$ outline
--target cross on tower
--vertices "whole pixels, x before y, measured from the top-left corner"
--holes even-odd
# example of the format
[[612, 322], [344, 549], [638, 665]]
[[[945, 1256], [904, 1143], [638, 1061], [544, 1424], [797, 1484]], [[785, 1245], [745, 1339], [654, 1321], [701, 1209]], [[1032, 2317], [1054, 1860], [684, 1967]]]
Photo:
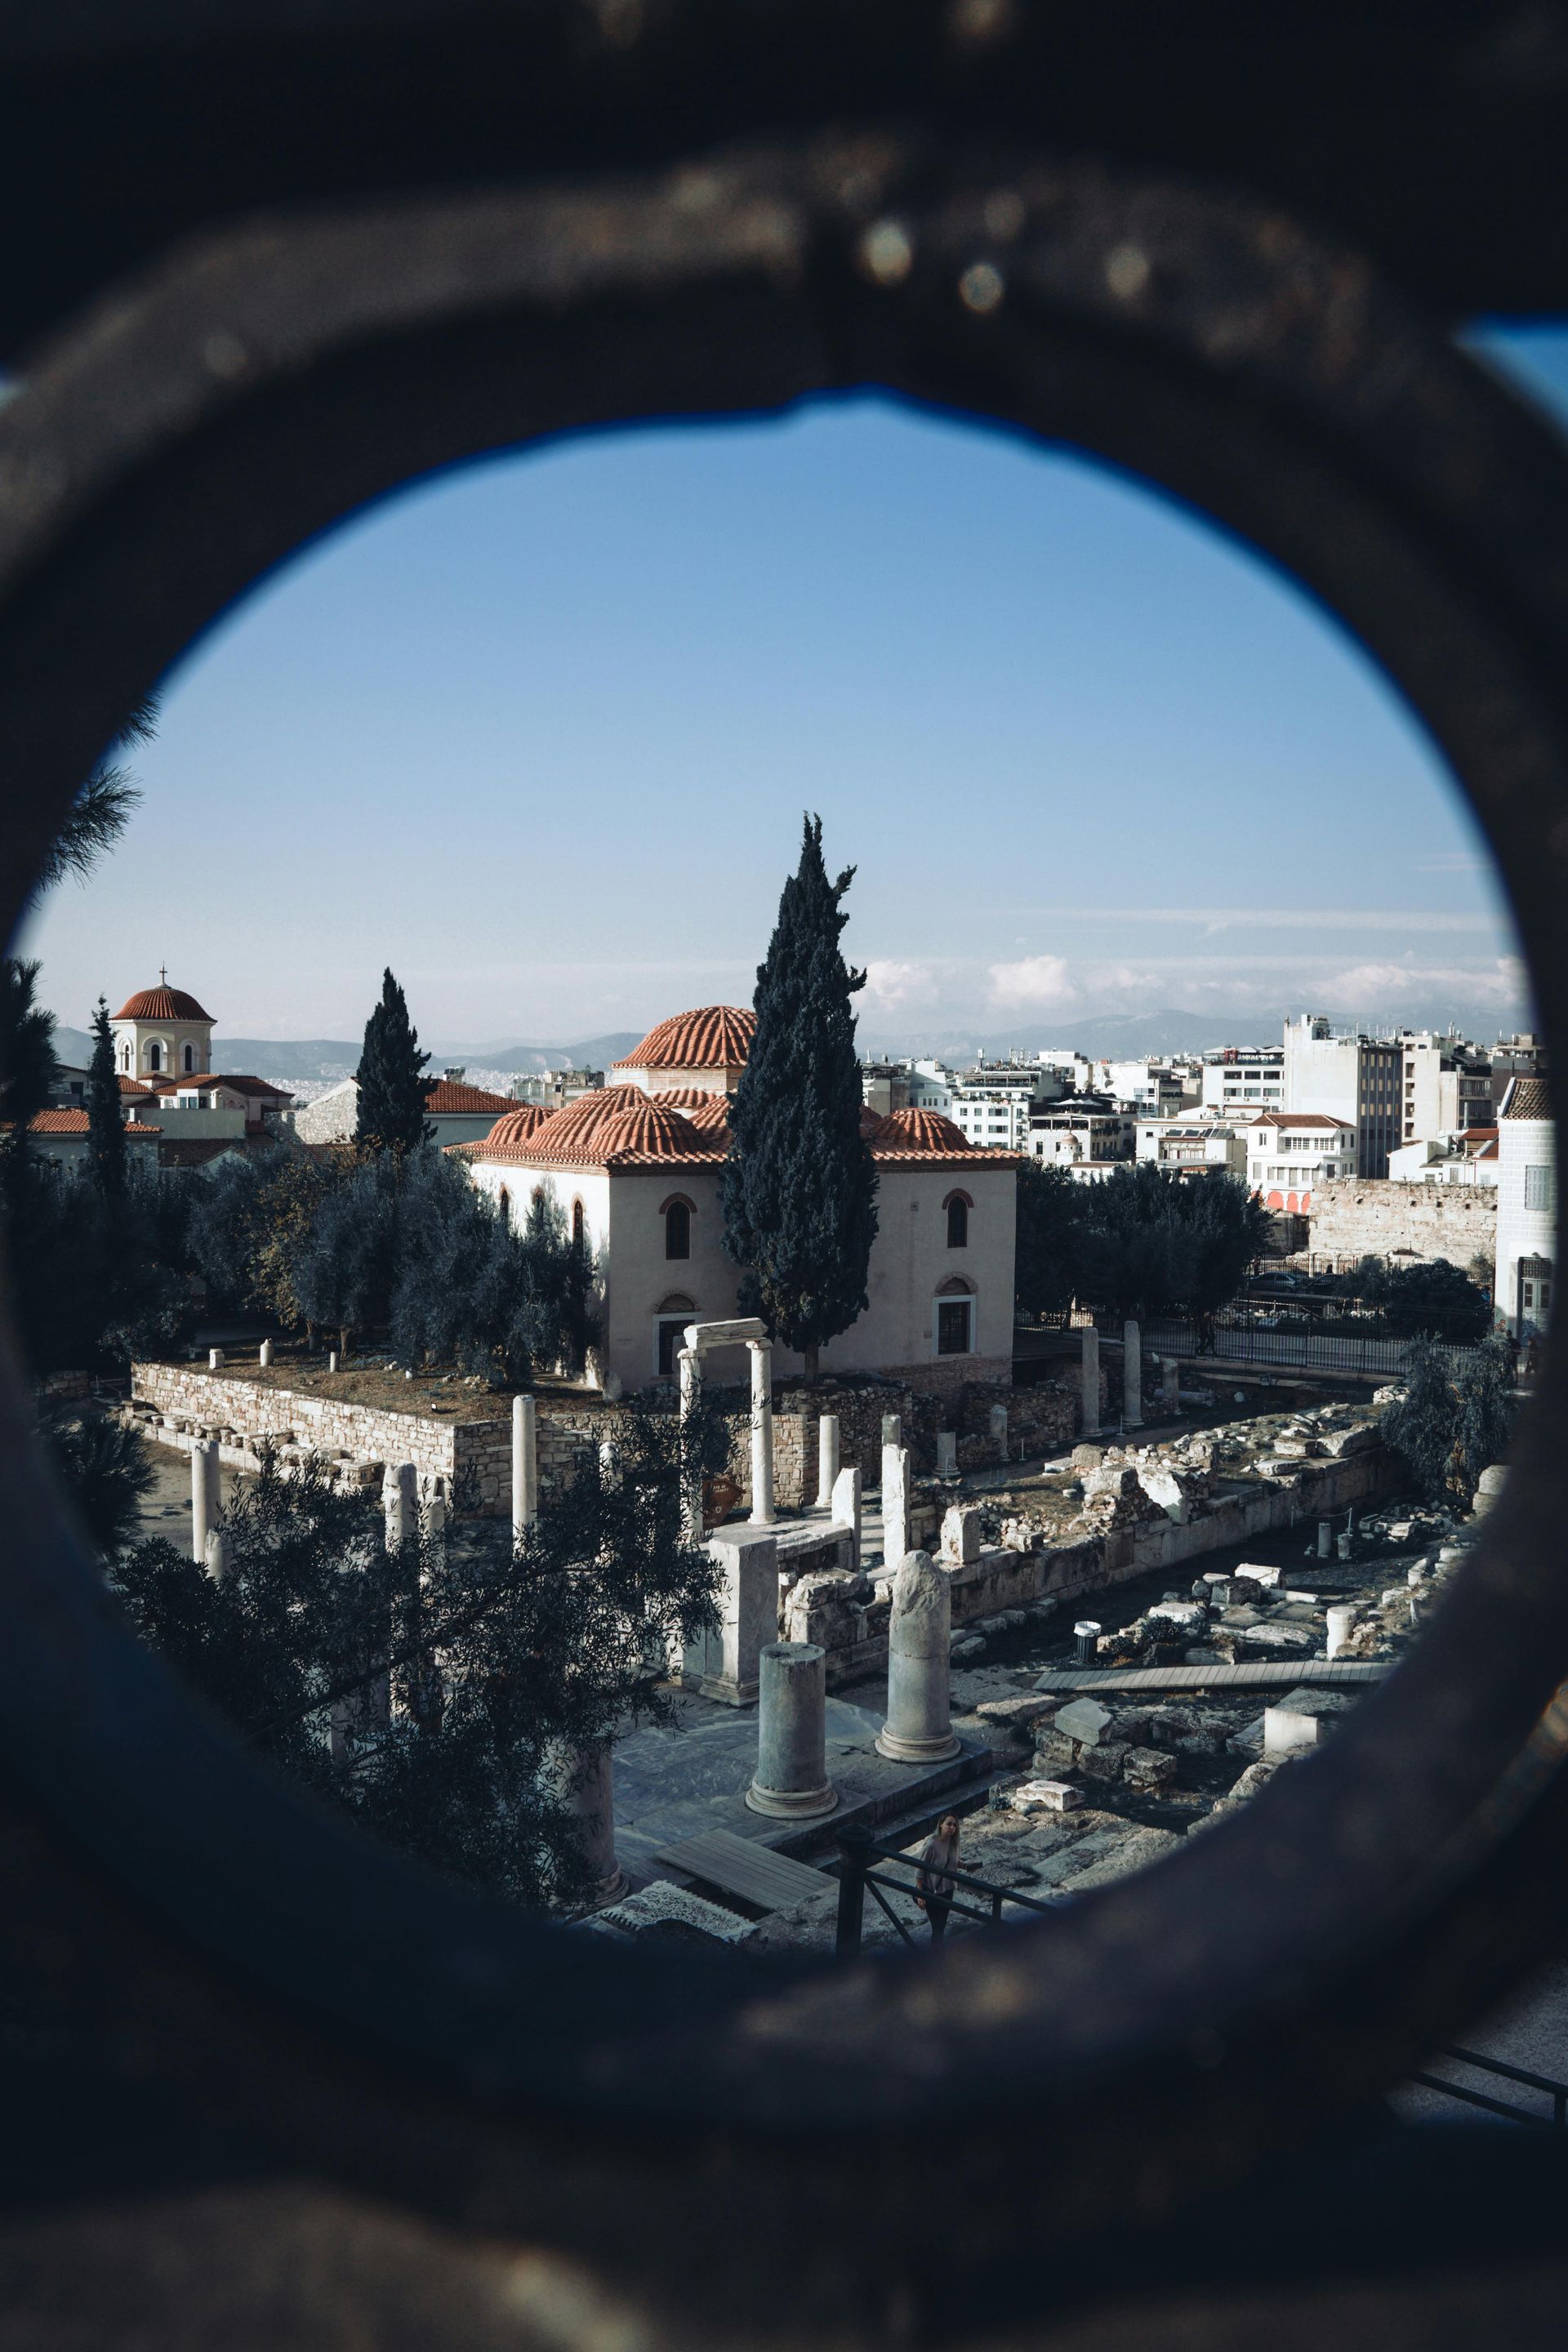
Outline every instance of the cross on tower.
[[167, 974], [165, 966], [161, 965], [160, 970], [160, 977], [161, 984], [166, 985]]

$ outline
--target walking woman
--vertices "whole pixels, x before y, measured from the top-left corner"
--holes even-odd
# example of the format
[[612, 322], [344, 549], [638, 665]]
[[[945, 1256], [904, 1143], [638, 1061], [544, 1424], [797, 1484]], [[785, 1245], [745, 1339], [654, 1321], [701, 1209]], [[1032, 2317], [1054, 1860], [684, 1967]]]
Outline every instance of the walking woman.
[[927, 1914], [933, 1945], [943, 1937], [952, 1901], [955, 1883], [950, 1874], [959, 1862], [960, 1825], [956, 1812], [944, 1813], [934, 1834], [927, 1842], [921, 1853], [916, 1896], [917, 1906]]

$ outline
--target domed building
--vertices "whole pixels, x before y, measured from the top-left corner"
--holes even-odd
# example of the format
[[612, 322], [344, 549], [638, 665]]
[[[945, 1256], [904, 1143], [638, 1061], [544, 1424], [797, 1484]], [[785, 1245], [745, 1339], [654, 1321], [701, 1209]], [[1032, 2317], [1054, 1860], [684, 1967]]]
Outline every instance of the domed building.
[[114, 1042], [117, 1075], [143, 1080], [208, 1074], [211, 1067], [211, 1042], [214, 1020], [190, 993], [167, 985], [166, 971], [160, 971], [160, 985], [135, 992], [110, 1021]]
[[[756, 1021], [749, 1010], [717, 1005], [678, 1015], [658, 1025], [615, 1070], [615, 1082], [548, 1115], [537, 1107], [510, 1112], [462, 1155], [471, 1179], [521, 1227], [536, 1192], [552, 1198], [595, 1255], [604, 1377], [628, 1391], [672, 1376], [684, 1326], [737, 1317], [741, 1270], [724, 1253], [721, 1178], [728, 1146], [727, 1108], [748, 1057]], [[926, 1389], [1011, 1379], [1017, 1156], [972, 1146], [954, 1122], [928, 1109], [907, 1108], [861, 1121], [879, 1170], [879, 1233], [871, 1252], [866, 1311], [819, 1353], [822, 1374], [879, 1373]], [[802, 1360], [775, 1344], [775, 1377], [798, 1376]]]

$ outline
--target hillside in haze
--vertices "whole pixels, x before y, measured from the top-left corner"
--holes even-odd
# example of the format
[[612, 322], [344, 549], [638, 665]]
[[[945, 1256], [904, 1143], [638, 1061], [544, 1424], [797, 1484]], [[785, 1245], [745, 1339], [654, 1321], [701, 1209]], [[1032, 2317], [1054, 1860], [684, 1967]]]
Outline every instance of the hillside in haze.
[[[360, 1040], [278, 1040], [229, 1036], [219, 1028], [212, 1040], [215, 1070], [257, 1076], [279, 1085], [339, 1080], [356, 1070], [361, 1052]], [[430, 1046], [432, 1070], [438, 1075], [445, 1066], [462, 1065], [476, 1079], [479, 1072], [510, 1076], [568, 1066], [606, 1068], [639, 1043], [642, 1032], [612, 1033], [572, 1045], [466, 1045], [439, 1042]], [[55, 1032], [56, 1052], [63, 1063], [86, 1067], [93, 1044], [89, 1034], [61, 1025]]]

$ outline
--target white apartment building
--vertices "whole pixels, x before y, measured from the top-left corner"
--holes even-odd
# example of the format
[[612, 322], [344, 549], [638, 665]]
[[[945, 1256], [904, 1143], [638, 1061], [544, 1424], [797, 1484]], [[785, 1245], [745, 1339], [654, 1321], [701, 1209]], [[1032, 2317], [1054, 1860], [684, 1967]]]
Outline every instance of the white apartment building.
[[1180, 1171], [1215, 1166], [1245, 1178], [1248, 1163], [1246, 1129], [1232, 1123], [1188, 1118], [1144, 1119], [1136, 1125], [1135, 1158]]
[[1452, 1035], [1402, 1032], [1401, 1146], [1475, 1126], [1490, 1125], [1493, 1108], [1492, 1065], [1489, 1055]]
[[1031, 1156], [1048, 1164], [1074, 1169], [1090, 1163], [1113, 1164], [1131, 1160], [1134, 1154], [1137, 1122], [1131, 1114], [1100, 1099], [1067, 1097], [1058, 1103], [1037, 1108], [1029, 1120], [1026, 1148]]
[[1099, 1061], [1095, 1066], [1095, 1089], [1133, 1108], [1136, 1112], [1163, 1117], [1177, 1116], [1184, 1106], [1183, 1084], [1168, 1064], [1152, 1059], [1137, 1060]]
[[1499, 1178], [1494, 1297], [1498, 1326], [1525, 1343], [1544, 1332], [1552, 1303], [1556, 1236], [1556, 1180], [1551, 1106], [1545, 1081], [1535, 1076], [1515, 1078], [1503, 1102], [1499, 1119]]
[[1054, 1098], [1060, 1087], [1054, 1075], [1036, 1066], [982, 1066], [952, 1082], [947, 1114], [975, 1148], [1022, 1150], [1029, 1147], [1031, 1115], [1038, 1104]]
[[1246, 1129], [1247, 1183], [1269, 1211], [1310, 1213], [1313, 1192], [1319, 1181], [1357, 1175], [1355, 1123], [1316, 1112], [1284, 1111], [1261, 1115]]
[[1389, 1156], [1389, 1174], [1391, 1181], [1495, 1189], [1500, 1178], [1499, 1132], [1495, 1127], [1452, 1131], [1438, 1137], [1415, 1140], [1394, 1150]]
[[1304, 1014], [1284, 1024], [1284, 1112], [1318, 1114], [1352, 1128], [1356, 1164], [1346, 1172], [1366, 1177], [1386, 1177], [1389, 1152], [1403, 1143], [1403, 1047], [1398, 1038], [1375, 1038], [1332, 1024], [1325, 1015]]
[[943, 1116], [950, 1116], [954, 1073], [936, 1059], [917, 1059], [908, 1066], [909, 1108], [931, 1111]]
[[1200, 1097], [1203, 1107], [1237, 1117], [1254, 1117], [1264, 1111], [1284, 1108], [1284, 1050], [1227, 1047], [1218, 1054], [1205, 1055], [1201, 1074]]

